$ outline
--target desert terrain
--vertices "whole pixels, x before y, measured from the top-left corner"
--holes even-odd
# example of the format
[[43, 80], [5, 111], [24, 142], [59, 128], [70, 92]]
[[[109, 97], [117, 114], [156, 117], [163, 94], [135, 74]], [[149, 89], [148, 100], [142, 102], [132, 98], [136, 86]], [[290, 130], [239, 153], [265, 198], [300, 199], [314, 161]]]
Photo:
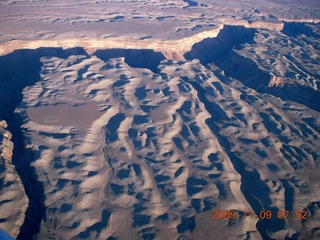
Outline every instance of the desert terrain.
[[320, 5], [318, 1], [193, 1], [68, 1], [0, 1], [0, 160], [0, 227], [17, 239], [279, 239], [320, 239], [320, 91], [319, 63], [320, 59]]

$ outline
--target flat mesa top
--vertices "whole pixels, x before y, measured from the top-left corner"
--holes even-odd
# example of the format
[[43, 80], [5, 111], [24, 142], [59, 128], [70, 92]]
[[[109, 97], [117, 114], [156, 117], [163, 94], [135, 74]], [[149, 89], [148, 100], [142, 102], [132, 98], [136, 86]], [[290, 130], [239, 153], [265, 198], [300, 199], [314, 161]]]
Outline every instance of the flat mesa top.
[[227, 19], [237, 21], [241, 20], [254, 21], [280, 21], [284, 20], [297, 21], [313, 21], [320, 18], [320, 6], [319, 1], [315, 0], [307, 3], [294, 0], [290, 1], [265, 1], [261, 0], [252, 2], [242, 1], [210, 1], [206, 0], [186, 1], [179, 0], [129, 1], [96, 1], [92, 2], [83, 0], [66, 2], [58, 0], [54, 1], [31, 0], [21, 1], [5, 0], [0, 2], [0, 42], [7, 42], [13, 40], [22, 40], [92, 38], [101, 38], [120, 37], [130, 39], [144, 40], [153, 38], [165, 40], [179, 39], [191, 36], [197, 33], [214, 29]]

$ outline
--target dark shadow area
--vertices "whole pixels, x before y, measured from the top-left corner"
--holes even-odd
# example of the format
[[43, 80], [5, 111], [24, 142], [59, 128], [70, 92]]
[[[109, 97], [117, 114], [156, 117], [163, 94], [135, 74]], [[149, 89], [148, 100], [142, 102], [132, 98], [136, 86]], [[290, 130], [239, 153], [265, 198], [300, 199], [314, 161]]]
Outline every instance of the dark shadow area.
[[154, 227], [147, 227], [142, 229], [139, 231], [139, 235], [140, 233], [143, 240], [148, 240], [155, 239], [156, 237], [156, 233], [155, 233], [156, 231]]
[[185, 168], [184, 166], [182, 166], [180, 167], [179, 168], [175, 173], [174, 176], [176, 178], [180, 176], [183, 172]]
[[[128, 83], [130, 83], [130, 81], [126, 75], [122, 74], [120, 75], [120, 79], [119, 79], [112, 84], [112, 88], [122, 87], [123, 86]], [[120, 93], [115, 93], [118, 94]]]
[[189, 127], [193, 135], [198, 138], [199, 136], [200, 128], [196, 125], [197, 124], [193, 122], [193, 123], [190, 124]]
[[181, 224], [177, 225], [177, 229], [178, 233], [182, 233], [188, 230], [191, 232], [195, 229], [195, 217], [193, 216], [191, 217], [182, 217], [182, 219]]
[[72, 161], [70, 160], [66, 162], [66, 167], [70, 169], [70, 168], [74, 168], [79, 166], [83, 164], [75, 161]]
[[189, 7], [198, 6], [198, 3], [196, 1], [188, 0], [183, 0], [184, 2], [188, 3], [188, 6], [187, 7], [183, 7], [185, 8]]
[[167, 213], [163, 213], [165, 214], [159, 215], [159, 216], [155, 218], [155, 222], [158, 221], [163, 221], [164, 222], [168, 220], [169, 218], [169, 214]]
[[161, 174], [159, 174], [154, 177], [154, 178], [157, 183], [160, 183], [165, 182], [169, 180], [170, 180], [170, 176], [168, 176]]
[[285, 190], [285, 194], [284, 192], [285, 198], [285, 209], [289, 211], [291, 211], [293, 210], [294, 200], [294, 188], [290, 183], [290, 181], [283, 179], [281, 181]]
[[157, 183], [158, 188], [162, 191], [161, 192], [169, 201], [174, 202], [176, 198], [176, 194], [175, 196], [176, 191], [175, 187], [169, 182], [165, 183]]
[[199, 213], [201, 210], [201, 203], [202, 199], [191, 199], [191, 206], [194, 208], [197, 213]]
[[82, 232], [78, 235], [79, 239], [89, 239], [91, 231], [92, 232], [97, 232], [96, 237], [99, 238], [100, 232], [104, 229], [105, 229], [108, 224], [109, 219], [111, 215], [111, 213], [109, 210], [105, 209], [102, 212], [100, 221], [87, 228], [86, 230]]
[[245, 85], [256, 90], [256, 91], [260, 91], [267, 87], [270, 81], [271, 77], [269, 73], [262, 71], [254, 61], [248, 58], [246, 58], [238, 54], [231, 50], [229, 53], [212, 62], [223, 71], [226, 76], [234, 78], [240, 81]]
[[223, 183], [221, 182], [217, 182], [215, 183], [219, 191], [219, 197], [224, 198], [228, 197], [227, 196], [227, 192], [225, 187]]
[[122, 180], [129, 177], [130, 173], [130, 169], [120, 169], [117, 174], [117, 177]]
[[36, 179], [38, 179], [35, 168], [31, 164], [34, 158], [34, 153], [30, 150], [26, 150], [24, 144], [24, 138], [21, 129], [22, 121], [18, 115], [13, 113], [14, 109], [19, 105], [22, 99], [22, 90], [27, 86], [33, 85], [40, 80], [40, 73], [42, 65], [40, 58], [45, 57], [52, 57], [67, 58], [72, 55], [88, 55], [82, 48], [63, 49], [61, 48], [39, 48], [34, 50], [25, 49], [23, 50], [17, 50], [9, 54], [0, 57], [0, 119], [6, 120], [8, 124], [8, 130], [12, 133], [13, 137], [14, 148], [12, 161], [16, 170], [20, 177], [29, 201], [29, 205], [26, 211], [26, 216], [24, 222], [21, 227], [17, 239], [23, 239], [24, 240], [33, 239], [39, 231], [41, 222], [46, 217], [46, 209], [44, 203], [45, 197], [43, 184]]
[[175, 144], [179, 149], [180, 151], [184, 152], [184, 148], [182, 144], [182, 139], [178, 137], [173, 137], [172, 139]]
[[117, 139], [118, 141], [118, 130], [120, 126], [121, 123], [125, 118], [124, 114], [120, 113], [117, 113], [117, 114], [110, 118], [110, 119], [105, 128], [106, 132], [106, 143], [111, 142], [111, 143], [116, 141]]
[[205, 180], [196, 178], [194, 177], [188, 177], [187, 180], [186, 189], [188, 196], [191, 196], [200, 192], [203, 190], [205, 185], [207, 185], [207, 182]]
[[135, 203], [133, 206], [133, 213], [139, 213], [145, 210], [146, 210], [146, 206], [145, 208], [142, 204], [138, 203], [140, 204]]
[[116, 240], [118, 239], [112, 236], [111, 236], [106, 239], [108, 240]]
[[5, 119], [13, 113], [14, 109], [18, 106], [22, 99], [21, 91], [27, 86], [31, 86], [40, 80], [40, 73], [42, 65], [40, 58], [45, 57], [57, 57], [65, 59], [72, 55], [88, 55], [82, 48], [63, 49], [61, 48], [39, 48], [34, 50], [25, 49], [21, 50], [17, 50], [9, 54], [0, 57], [0, 119]]
[[71, 202], [71, 204], [63, 203], [60, 208], [60, 211], [66, 213], [70, 211], [72, 209], [73, 205]]
[[[312, 31], [314, 30], [308, 26], [307, 25], [306, 23], [292, 22], [286, 22], [285, 21], [283, 30], [281, 32], [291, 37], [297, 37], [298, 35], [302, 35], [302, 34], [308, 37], [320, 38], [320, 36]], [[312, 23], [307, 23], [310, 24]]]
[[[260, 174], [257, 170], [249, 171], [246, 169], [246, 165], [240, 157], [236, 153], [231, 150], [231, 145], [227, 137], [220, 134], [220, 129], [216, 122], [218, 118], [216, 116], [215, 109], [211, 107], [212, 103], [206, 97], [206, 91], [194, 80], [185, 78], [184, 80], [189, 82], [197, 92], [197, 95], [199, 99], [204, 105], [206, 109], [210, 114], [210, 118], [206, 119], [206, 123], [211, 130], [217, 138], [218, 142], [225, 150], [233, 165], [236, 171], [240, 174], [241, 178], [241, 190], [244, 196], [258, 217], [261, 210], [266, 209], [271, 210], [273, 214], [277, 214], [278, 209], [271, 206], [273, 201], [269, 198], [270, 190], [267, 184], [260, 178]], [[280, 220], [276, 218], [269, 219], [260, 219], [257, 223], [257, 228], [263, 239], [270, 239], [268, 232], [272, 232], [280, 230], [284, 228], [285, 224], [284, 220]], [[196, 183], [196, 188], [191, 188], [191, 192], [200, 190], [199, 188], [201, 183]], [[191, 186], [195, 185], [193, 180]], [[214, 156], [209, 155], [212, 159]], [[188, 195], [190, 190], [187, 190]], [[187, 182], [187, 187], [188, 189], [188, 180]], [[220, 194], [223, 193], [221, 190]]]
[[227, 54], [232, 50], [234, 46], [238, 46], [243, 43], [254, 43], [254, 36], [257, 30], [253, 29], [248, 29], [244, 27], [240, 26], [230, 26], [226, 25], [221, 30], [216, 38], [207, 38], [201, 41], [202, 42], [195, 43], [190, 51], [184, 54], [185, 59], [188, 60], [199, 59], [202, 64], [205, 65], [208, 63], [211, 63], [223, 56]]
[[59, 179], [57, 182], [56, 186], [57, 184], [57, 186], [60, 190], [64, 188], [67, 183], [71, 181], [70, 180], [64, 179]]
[[40, 225], [42, 221], [46, 215], [46, 209], [44, 203], [45, 199], [45, 195], [43, 183], [37, 180], [38, 178], [35, 168], [31, 164], [34, 158], [34, 154], [31, 150], [26, 150], [24, 144], [24, 139], [23, 134], [20, 127], [21, 127], [22, 121], [18, 115], [13, 115], [7, 119], [8, 123], [8, 129], [12, 134], [12, 141], [14, 145], [12, 161], [24, 187], [25, 192], [29, 200], [29, 204], [25, 214], [25, 219], [23, 224], [17, 237], [17, 240], [25, 240], [32, 239], [38, 233], [40, 229]]
[[162, 53], [151, 50], [139, 49], [140, 50], [132, 49], [109, 49], [107, 50], [98, 50], [93, 54], [95, 55], [102, 60], [106, 62], [110, 59], [113, 58], [117, 58], [124, 57], [124, 61], [130, 66], [134, 68], [146, 68], [152, 71], [152, 72], [159, 73], [158, 66], [162, 60], [166, 60]]
[[137, 88], [136, 87], [135, 92], [134, 94], [138, 99], [139, 100], [141, 101], [142, 100], [147, 96], [148, 91], [149, 91], [151, 90], [147, 90], [145, 86], [141, 86], [143, 87]]
[[312, 117], [307, 117], [309, 118], [302, 118], [302, 119], [306, 124], [317, 132], [320, 132], [320, 127], [318, 123], [317, 125], [317, 121], [316, 118]]
[[113, 194], [118, 195], [120, 195], [124, 193], [124, 186], [119, 185], [117, 184], [111, 183], [110, 186], [113, 193]]
[[268, 131], [273, 133], [277, 135], [279, 135], [283, 132], [281, 131], [283, 130], [279, 129], [277, 122], [268, 114], [261, 112], [259, 114], [262, 119], [263, 119], [263, 123], [264, 125]]
[[[198, 43], [194, 44], [191, 50], [183, 56], [188, 60], [199, 59], [201, 63], [209, 69], [210, 69], [210, 64], [213, 64], [224, 71], [224, 75], [240, 81], [246, 86], [255, 90], [261, 93], [268, 93], [280, 98], [285, 101], [292, 101], [306, 106], [316, 111], [320, 111], [320, 105], [316, 103], [320, 102], [320, 93], [309, 86], [304, 86], [297, 83], [295, 84], [287, 84], [283, 87], [267, 87], [272, 77], [270, 73], [261, 70], [253, 60], [242, 56], [236, 53], [233, 49], [241, 49], [241, 43], [254, 44], [255, 29], [250, 29], [240, 26], [225, 26], [220, 32], [216, 38], [208, 38]], [[288, 23], [286, 32], [303, 33], [309, 36], [320, 37], [313, 32], [313, 30], [302, 23]], [[299, 26], [297, 30], [295, 30], [295, 25]]]
[[134, 214], [133, 217], [133, 226], [136, 227], [141, 227], [141, 226], [149, 224], [151, 219], [151, 216], [147, 215], [139, 214]]
[[132, 123], [133, 121], [133, 124], [141, 125], [142, 124], [148, 123], [149, 122], [148, 118], [149, 120], [149, 116], [147, 115], [134, 115], [133, 119]]
[[211, 209], [215, 206], [216, 206], [215, 198], [211, 197], [205, 197], [203, 200], [204, 209], [203, 207], [202, 211], [212, 210]]
[[300, 85], [297, 84], [293, 85], [285, 85], [285, 86], [281, 88], [277, 87], [273, 87], [267, 88], [260, 92], [265, 92], [273, 95], [280, 98], [284, 101], [290, 101], [298, 103], [306, 106], [314, 110], [319, 112], [320, 110], [320, 92], [308, 86]]
[[142, 173], [141, 169], [140, 165], [139, 165], [135, 163], [133, 163], [132, 166], [135, 172], [136, 176], [139, 176], [137, 177], [141, 176], [141, 171]]
[[[316, 217], [317, 215], [317, 213], [320, 208], [320, 201], [316, 201], [318, 202], [310, 202], [306, 208], [304, 209], [302, 209], [307, 211], [306, 215], [303, 214], [302, 211], [299, 210], [299, 212], [300, 212], [298, 216], [300, 217], [304, 215], [305, 216], [304, 219], [303, 217], [301, 221], [303, 225], [308, 224], [308, 218], [312, 217]], [[310, 235], [310, 239], [318, 239], [320, 231], [320, 227], [314, 227], [312, 233], [312, 238]]]

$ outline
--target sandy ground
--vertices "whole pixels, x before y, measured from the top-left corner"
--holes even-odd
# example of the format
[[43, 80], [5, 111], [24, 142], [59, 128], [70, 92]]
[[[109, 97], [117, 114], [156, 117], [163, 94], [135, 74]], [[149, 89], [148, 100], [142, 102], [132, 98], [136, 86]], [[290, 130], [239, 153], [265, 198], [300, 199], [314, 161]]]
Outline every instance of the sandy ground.
[[[216, 1], [212, 3], [204, 0], [198, 1], [199, 7], [190, 7], [182, 1], [125, 2], [111, 1], [44, 2], [28, 1], [1, 1], [0, 6], [0, 55], [15, 53], [27, 62], [34, 56], [18, 49], [35, 49], [34, 54], [42, 47], [52, 48], [38, 59], [41, 66], [40, 81], [23, 89], [23, 100], [16, 111], [23, 119], [22, 129], [26, 138], [27, 148], [35, 153], [32, 163], [44, 187], [46, 215], [41, 224], [37, 239], [144, 239], [262, 239], [261, 233], [278, 240], [296, 236], [300, 239], [316, 239], [319, 235], [320, 197], [319, 162], [320, 156], [319, 72], [319, 13], [319, 3], [311, 0], [308, 5], [297, 1], [262, 1], [257, 2]], [[0, 227], [16, 236], [23, 221], [27, 200], [13, 168], [2, 160], [2, 169]], [[217, 39], [213, 49], [208, 41], [216, 37], [226, 25], [241, 26], [256, 30], [252, 40], [228, 46], [233, 39]], [[57, 47], [65, 48], [82, 47], [86, 56], [75, 52], [63, 58], [52, 56]], [[237, 214], [236, 219], [213, 219], [214, 210], [234, 210]], [[220, 49], [223, 54], [211, 61], [197, 58], [197, 53], [219, 53]], [[259, 212], [272, 209], [273, 219], [262, 221]], [[117, 49], [104, 59], [96, 53], [100, 50]], [[276, 214], [283, 210], [291, 211], [286, 220], [279, 220]], [[1, 154], [10, 142], [8, 137], [2, 137]], [[232, 38], [240, 36], [242, 30], [237, 29]], [[155, 69], [152, 60], [160, 56]], [[308, 214], [305, 220], [301, 218], [303, 210]], [[290, 25], [298, 22], [311, 22], [298, 25]], [[244, 218], [244, 212], [253, 214]], [[291, 31], [297, 27], [302, 28], [295, 32]]]
[[288, 20], [303, 21], [307, 19], [313, 21], [319, 19], [319, 4], [317, 0], [310, 1], [306, 4], [300, 1], [294, 0], [289, 4], [285, 1], [267, 1], [263, 0], [255, 1], [216, 1], [198, 0], [198, 7], [186, 8], [187, 4], [181, 0], [175, 1], [139, 1], [130, 3], [125, 1], [109, 1], [101, 0], [94, 2], [84, 0], [65, 3], [59, 0], [44, 2], [40, 0], [14, 1], [10, 0], [5, 0], [0, 2], [0, 14], [1, 18], [0, 25], [1, 32], [0, 37], [0, 42], [15, 40], [90, 38], [124, 37], [128, 39], [143, 39], [147, 40], [151, 38], [162, 39], [177, 39], [191, 36], [197, 33], [214, 29], [217, 24], [224, 20], [238, 20], [276, 22], [283, 19]]

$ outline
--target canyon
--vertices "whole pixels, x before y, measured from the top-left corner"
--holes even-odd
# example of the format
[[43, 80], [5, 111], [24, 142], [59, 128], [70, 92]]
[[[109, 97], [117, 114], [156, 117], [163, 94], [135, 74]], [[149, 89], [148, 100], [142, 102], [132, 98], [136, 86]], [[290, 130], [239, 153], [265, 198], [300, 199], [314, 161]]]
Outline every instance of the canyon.
[[[1, 170], [1, 216], [0, 227], [19, 239], [151, 239], [155, 238], [184, 239], [248, 239], [316, 239], [319, 235], [320, 198], [319, 183], [320, 136], [319, 49], [320, 26], [316, 20], [301, 22], [263, 22], [233, 21], [225, 19], [224, 24], [218, 25], [214, 29], [176, 40], [109, 38], [73, 38], [49, 40], [14, 40], [0, 43], [0, 117], [8, 123], [1, 122], [1, 132], [2, 166]], [[236, 210], [238, 219], [212, 219], [212, 209]], [[261, 219], [261, 210], [271, 210], [274, 216], [270, 219]], [[287, 219], [278, 219], [277, 214], [285, 209], [291, 212]], [[308, 211], [308, 218], [297, 218], [296, 211]], [[254, 218], [244, 217], [243, 211], [254, 212]], [[16, 193], [6, 197], [3, 193]], [[11, 208], [8, 215], [2, 212]], [[13, 181], [6, 179], [14, 175]]]

